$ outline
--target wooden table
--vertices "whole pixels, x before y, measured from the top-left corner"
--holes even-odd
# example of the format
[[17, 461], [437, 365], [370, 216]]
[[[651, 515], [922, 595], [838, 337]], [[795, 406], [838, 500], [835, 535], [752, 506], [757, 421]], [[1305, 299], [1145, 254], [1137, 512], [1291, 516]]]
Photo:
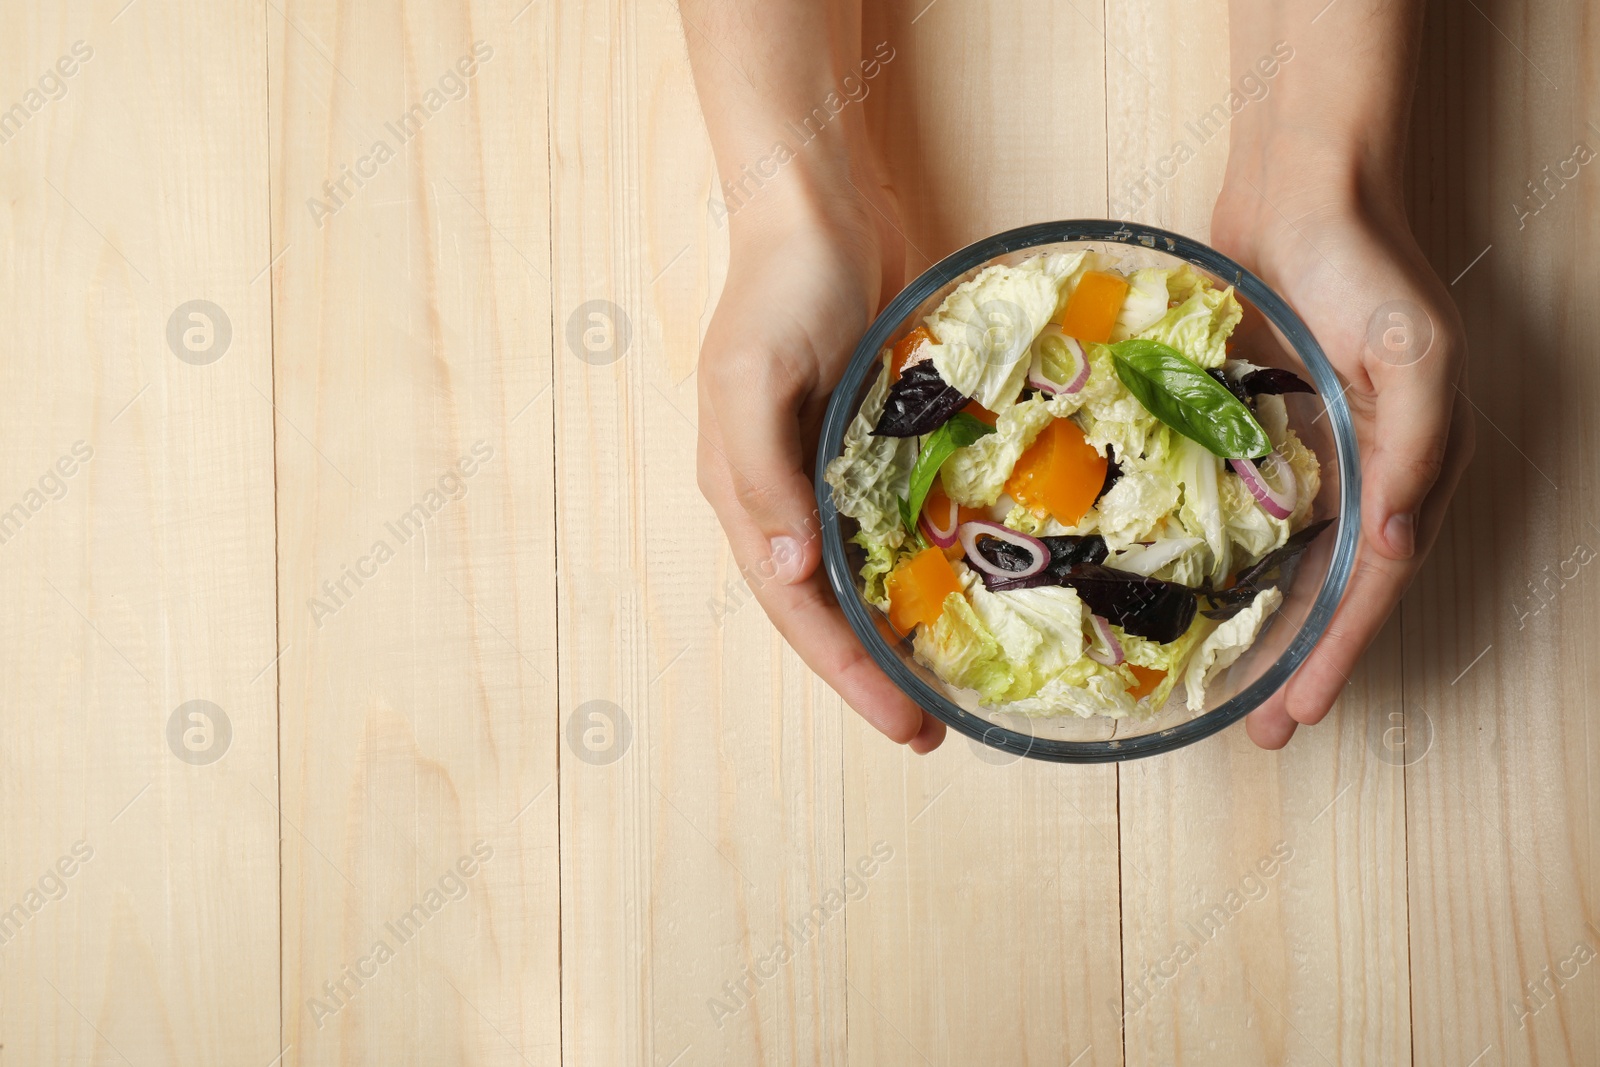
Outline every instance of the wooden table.
[[[726, 271], [721, 199], [671, 3], [560, 0], [334, 4], [119, 0], [55, 7], [7, 0], [1, 9], [0, 172], [4, 256], [0, 537], [5, 729], [0, 765], [0, 1056], [4, 1064], [1054, 1064], [1592, 1064], [1600, 1060], [1595, 913], [1600, 744], [1586, 722], [1600, 669], [1595, 583], [1597, 177], [1584, 168], [1533, 215], [1528, 184], [1600, 139], [1595, 10], [1575, 2], [1435, 4], [1421, 74], [1410, 182], [1416, 229], [1469, 323], [1480, 449], [1434, 557], [1329, 720], [1277, 755], [1256, 751], [1237, 729], [1173, 755], [1113, 768], [1004, 763], [957, 736], [923, 759], [879, 739], [803, 667], [763, 618], [694, 485], [696, 349]], [[1227, 148], [1193, 129], [1250, 63], [1228, 55], [1222, 3], [906, 0], [871, 14], [865, 40], [893, 49], [862, 105], [894, 149], [914, 270], [981, 235], [1029, 221], [1115, 212], [1204, 237]]]

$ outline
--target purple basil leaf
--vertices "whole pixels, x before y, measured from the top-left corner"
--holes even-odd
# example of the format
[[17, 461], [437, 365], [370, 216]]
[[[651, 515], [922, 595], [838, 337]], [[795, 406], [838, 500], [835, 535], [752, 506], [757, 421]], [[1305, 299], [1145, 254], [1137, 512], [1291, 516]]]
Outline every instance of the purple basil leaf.
[[1250, 397], [1261, 395], [1278, 395], [1297, 392], [1314, 393], [1312, 386], [1290, 371], [1277, 368], [1263, 368], [1251, 372], [1243, 376], [1239, 384]]
[[1081, 564], [1060, 580], [1061, 584], [1074, 589], [1092, 613], [1103, 616], [1129, 633], [1163, 644], [1173, 642], [1188, 629], [1197, 610], [1196, 590], [1179, 584], [1119, 571], [1096, 564]]
[[1027, 577], [1013, 578], [1000, 578], [981, 571], [986, 588], [992, 592], [999, 592], [1058, 585], [1058, 580], [1047, 568]]
[[998, 537], [979, 535], [974, 541], [974, 547], [988, 562], [1004, 571], [1022, 571], [1034, 564], [1035, 554], [1024, 547]]
[[1235, 616], [1252, 602], [1259, 590], [1235, 585], [1226, 590], [1215, 592], [1208, 592], [1203, 595], [1210, 606], [1200, 612], [1213, 621], [1225, 621]]
[[892, 384], [886, 398], [884, 410], [872, 432], [875, 436], [898, 437], [913, 437], [928, 433], [942, 425], [968, 401], [968, 397], [944, 382], [929, 358], [905, 368], [899, 379]]
[[1272, 579], [1275, 573], [1283, 576], [1277, 580], [1286, 581], [1291, 579], [1293, 567], [1315, 539], [1336, 520], [1330, 518], [1309, 525], [1289, 537], [1284, 544], [1238, 575], [1236, 585], [1260, 588], [1275, 583]]
[[1248, 404], [1251, 396], [1240, 381], [1226, 374], [1222, 369], [1210, 368], [1206, 372], [1222, 385], [1240, 401]]
[[[1120, 478], [1123, 472], [1115, 456], [1114, 446], [1108, 443], [1107, 448], [1107, 470], [1105, 479], [1092, 504], [1097, 505], [1102, 497], [1109, 491]], [[1099, 562], [1099, 560], [1093, 560], [1089, 562]]]
[[1290, 537], [1284, 545], [1270, 553], [1255, 564], [1239, 573], [1235, 585], [1225, 590], [1203, 593], [1210, 605], [1202, 612], [1210, 619], [1221, 621], [1231, 618], [1250, 604], [1262, 589], [1291, 582], [1301, 556], [1322, 531], [1329, 527], [1335, 520], [1327, 519], [1309, 525]]
[[1051, 552], [1046, 569], [1058, 583], [1074, 566], [1085, 564], [1097, 564], [1102, 562], [1108, 554], [1107, 547], [1101, 535], [1062, 535], [1039, 538]]

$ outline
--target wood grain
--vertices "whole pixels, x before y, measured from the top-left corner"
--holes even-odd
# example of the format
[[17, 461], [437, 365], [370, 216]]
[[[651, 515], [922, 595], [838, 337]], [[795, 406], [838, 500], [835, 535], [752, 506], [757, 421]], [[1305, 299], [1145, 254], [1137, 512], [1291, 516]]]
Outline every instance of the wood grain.
[[[264, 37], [260, 16], [243, 7], [179, 2], [131, 9], [4, 5], [1, 36], [0, 227], [4, 229], [0, 318], [6, 325], [0, 408], [8, 442], [0, 461], [0, 585], [5, 595], [0, 662], [8, 730], [0, 747], [0, 1056], [17, 1064], [268, 1062], [279, 1050], [276, 814], [269, 803], [276, 772], [274, 651], [272, 413], [253, 387], [271, 385], [268, 288], [253, 283], [267, 256]], [[211, 302], [198, 320], [179, 314], [177, 347], [168, 347], [168, 321], [192, 299]], [[204, 721], [181, 716], [169, 738], [169, 722], [190, 701], [210, 701]]]
[[[1404, 1063], [1409, 1057], [1409, 1037], [1403, 771], [1381, 741], [1402, 680], [1397, 624], [1390, 624], [1323, 725], [1302, 729], [1281, 754], [1257, 751], [1240, 728], [1163, 757], [1126, 764], [1120, 774], [1124, 1006], [1129, 1064]], [[1230, 55], [1226, 21], [1207, 17], [1215, 5], [1182, 0], [1160, 6], [1118, 5], [1108, 30], [1108, 167], [1113, 213], [1205, 239], [1227, 159], [1228, 129], [1212, 109], [1251, 75], [1270, 94], [1273, 83], [1254, 72], [1258, 57]]]
[[[8, 327], [0, 390], [8, 446], [0, 456], [0, 707], [0, 1061], [31, 1064], [880, 1064], [1588, 1064], [1600, 1059], [1600, 915], [1594, 914], [1597, 745], [1586, 722], [1597, 675], [1595, 451], [1595, 175], [1550, 180], [1578, 143], [1600, 150], [1594, 17], [1584, 4], [1489, 0], [1431, 11], [1407, 178], [1415, 229], [1466, 315], [1480, 448], [1432, 559], [1326, 723], [1265, 755], [1237, 729], [1175, 754], [1110, 769], [1013, 762], [955, 736], [927, 759], [891, 746], [808, 672], [764, 618], [694, 483], [697, 351], [728, 267], [721, 195], [687, 65], [684, 26], [668, 1], [219, 5], [138, 2], [42, 9], [0, 0], [0, 313]], [[905, 1], [869, 8], [863, 41], [895, 50], [861, 106], [890, 163], [913, 274], [976, 237], [1042, 218], [1119, 214], [1205, 237], [1227, 141], [1195, 128], [1254, 57], [1228, 56], [1224, 4]], [[80, 41], [90, 51], [59, 84], [39, 79]], [[1145, 177], [1182, 139], [1194, 152], [1170, 177]], [[206, 722], [173, 714], [194, 699], [215, 704]]]
[[697, 440], [694, 372], [699, 340], [726, 267], [725, 235], [712, 218], [713, 173], [677, 13], [669, 3], [616, 3], [555, 7], [552, 91], [552, 187], [558, 532], [560, 561], [564, 1050], [572, 1064], [843, 1063], [846, 1002], [842, 919], [806, 926], [806, 916], [843, 883], [839, 702], [800, 662], [766, 622], [691, 477]]
[[[954, 734], [926, 760], [892, 746], [852, 717], [845, 731], [845, 856], [852, 861], [881, 842], [894, 852], [864, 898], [849, 909], [849, 1047], [851, 1062], [961, 1064], [978, 1062], [1116, 1064], [1122, 1059], [1118, 1020], [1105, 1004], [1119, 995], [1116, 771], [1110, 767], [1076, 768], [1008, 760]], [[865, 43], [887, 40], [897, 52], [868, 100], [902, 206], [911, 275], [978, 237], [1039, 219], [1096, 216], [1105, 212], [1104, 42], [1097, 9], [1067, 4], [1019, 3], [1000, 13], [980, 5], [905, 3], [869, 15]], [[1039, 40], [1052, 41], [1051, 61], [1028, 64], [1026, 107], [1018, 107], [1015, 56], [1036, 54]]]
[[284, 1040], [298, 1063], [535, 1064], [559, 1062], [557, 754], [548, 216], [543, 14], [504, 4], [279, 9], [270, 14], [275, 316], [282, 734]]
[[1593, 473], [1597, 379], [1593, 290], [1576, 280], [1595, 269], [1597, 185], [1592, 165], [1566, 164], [1578, 144], [1600, 149], [1592, 124], [1595, 33], [1591, 12], [1576, 6], [1496, 2], [1435, 12], [1424, 51], [1411, 201], [1419, 235], [1463, 311], [1469, 339], [1469, 394], [1477, 420], [1478, 450], [1429, 564], [1407, 601], [1405, 642], [1407, 702], [1417, 720], [1431, 725], [1433, 748], [1407, 772], [1416, 1063], [1589, 1064], [1600, 1058], [1595, 955], [1600, 949], [1595, 910], [1597, 809], [1594, 794], [1600, 747], [1589, 724], [1598, 672], [1592, 637], [1600, 618], [1590, 559], [1600, 545]]

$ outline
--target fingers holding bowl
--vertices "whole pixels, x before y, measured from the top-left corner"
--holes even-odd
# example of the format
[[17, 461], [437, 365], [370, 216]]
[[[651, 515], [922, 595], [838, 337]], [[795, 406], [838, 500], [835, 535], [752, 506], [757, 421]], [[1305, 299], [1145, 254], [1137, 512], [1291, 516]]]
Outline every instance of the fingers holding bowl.
[[1363, 494], [1364, 538], [1373, 549], [1394, 560], [1410, 559], [1420, 548], [1420, 510], [1446, 469], [1453, 442], [1459, 450], [1463, 421], [1459, 410], [1464, 396], [1458, 388], [1460, 347], [1451, 333], [1433, 340], [1431, 358], [1415, 363], [1392, 364], [1380, 361], [1370, 367], [1373, 415], [1370, 427], [1371, 445], [1366, 454]]
[[[768, 618], [803, 661], [871, 725], [895, 742], [908, 745], [919, 754], [931, 751], [943, 741], [944, 725], [928, 715], [895, 685], [871, 657], [846, 620], [815, 561], [820, 553], [814, 520], [800, 545], [811, 561], [809, 575], [798, 581], [783, 581], [782, 562], [772, 559], [769, 539], [741, 501], [721, 442], [702, 433], [699, 451], [699, 484], [722, 524], [739, 569]], [[813, 499], [806, 481], [808, 502]]]
[[1293, 736], [1298, 724], [1289, 715], [1284, 705], [1284, 695], [1280, 690], [1246, 715], [1245, 724], [1246, 733], [1254, 744], [1265, 750], [1279, 750], [1286, 746]]
[[1475, 449], [1475, 425], [1464, 393], [1457, 393], [1451, 407], [1450, 424], [1439, 464], [1439, 472], [1419, 507], [1414, 554], [1400, 560], [1374, 548], [1364, 531], [1354, 571], [1344, 597], [1322, 640], [1285, 689], [1285, 710], [1294, 721], [1304, 724], [1320, 723], [1347, 684], [1362, 653], [1377, 636], [1391, 612], [1397, 606], [1439, 535], [1450, 501]]

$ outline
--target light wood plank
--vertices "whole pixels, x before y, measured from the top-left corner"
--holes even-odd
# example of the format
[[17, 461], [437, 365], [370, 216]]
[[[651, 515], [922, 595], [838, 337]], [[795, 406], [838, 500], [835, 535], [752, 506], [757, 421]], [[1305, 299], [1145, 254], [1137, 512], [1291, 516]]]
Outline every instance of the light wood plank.
[[554, 566], [545, 61], [547, 7], [494, 3], [274, 8], [268, 14], [272, 48], [273, 163], [280, 570], [284, 856], [283, 1027], [295, 1063], [548, 1064], [559, 1062], [559, 1011]]
[[[1577, 144], [1600, 150], [1585, 94], [1594, 77], [1594, 22], [1580, 5], [1499, 3], [1434, 10], [1424, 55], [1412, 202], [1426, 250], [1448, 282], [1466, 320], [1479, 448], [1431, 563], [1407, 600], [1407, 695], [1431, 720], [1436, 739], [1429, 757], [1409, 770], [1408, 793], [1413, 925], [1412, 950], [1417, 1064], [1581, 1064], [1600, 1060], [1595, 954], [1600, 952], [1595, 910], [1600, 743], [1590, 725], [1599, 673], [1593, 637], [1600, 625], [1593, 557], [1600, 544], [1593, 480], [1597, 378], [1593, 287], [1583, 280], [1596, 269], [1598, 179], [1593, 164], [1568, 163]], [[1543, 208], [1528, 183], [1542, 184]]]
[[[1257, 751], [1239, 727], [1175, 754], [1124, 765], [1120, 783], [1126, 1043], [1129, 1064], [1404, 1063], [1409, 1057], [1403, 773], [1382, 741], [1386, 713], [1399, 710], [1398, 622], [1389, 625], [1325, 724], [1301, 730], [1281, 755]], [[1205, 238], [1227, 158], [1228, 130], [1206, 114], [1255, 67], [1257, 56], [1229, 56], [1228, 26], [1215, 4], [1178, 0], [1163, 5], [1114, 5], [1107, 57], [1111, 213]]]
[[[593, 753], [583, 752], [582, 730], [567, 726], [562, 778], [564, 1046], [571, 1063], [842, 1063], [845, 1025], [843, 919], [833, 918], [818, 931], [792, 927], [842, 884], [839, 702], [793, 655], [763, 617], [692, 477], [697, 442], [694, 361], [726, 264], [725, 239], [710, 213], [714, 174], [676, 10], [665, 2], [557, 7], [552, 105], [558, 487], [561, 576], [561, 714], [596, 727]], [[627, 322], [630, 345], [613, 359], [583, 351], [583, 329], [603, 349], [606, 320], [591, 320], [592, 301], [610, 301], [614, 340]], [[598, 700], [632, 735], [625, 752], [592, 714]]]
[[[0, 753], [0, 1047], [17, 1063], [484, 1063], [1120, 1063], [1407, 1063], [1451, 1065], [1586, 1063], [1600, 1059], [1594, 889], [1597, 749], [1586, 725], [1599, 621], [1586, 558], [1600, 549], [1592, 477], [1594, 188], [1589, 166], [1519, 226], [1528, 182], [1600, 137], [1582, 108], [1593, 34], [1579, 5], [1488, 2], [1432, 12], [1418, 111], [1412, 201], [1424, 247], [1447, 281], [1489, 248], [1456, 285], [1472, 341], [1481, 448], [1436, 556], [1329, 720], [1276, 757], [1253, 750], [1240, 730], [1157, 760], [1095, 770], [1001, 762], [957, 736], [925, 760], [883, 742], [802, 666], [763, 618], [693, 483], [696, 350], [726, 271], [725, 238], [708, 207], [718, 194], [674, 7], [663, 0], [588, 5], [509, 1], [342, 8], [266, 3], [0, 9], [3, 111], [80, 39], [94, 52], [0, 147], [6, 360], [0, 362], [0, 587], [7, 595], [0, 668], [11, 728]], [[1127, 186], [1185, 137], [1251, 57], [1228, 57], [1221, 4], [1096, 5], [908, 0], [869, 14], [865, 42], [896, 48], [865, 105], [893, 163], [914, 272], [975, 237], [1041, 218], [1118, 213], [1203, 236], [1226, 153], [1225, 132], [1137, 204]], [[197, 298], [221, 308], [232, 337], [215, 363], [180, 361], [165, 338], [172, 311]], [[165, 733], [174, 710], [195, 698], [217, 703], [232, 733], [219, 760], [176, 756]], [[403, 146], [388, 128], [481, 39], [494, 50]], [[630, 342], [615, 362], [583, 347], [593, 299], [616, 305]], [[1402, 707], [1428, 754], [1402, 770], [1382, 739]], [[324, 990], [384, 938], [395, 954], [335, 1000]], [[324, 191], [382, 138], [396, 154], [334, 198]], [[387, 929], [433, 887], [441, 896], [413, 938]], [[343, 576], [382, 539], [395, 553], [359, 582]], [[1248, 902], [1213, 934], [1196, 936], [1231, 890]], [[43, 876], [83, 841], [61, 900]], [[403, 539], [389, 524], [420, 502], [426, 531]], [[1180, 938], [1200, 948], [1168, 978], [1158, 973]], [[83, 443], [64, 490], [40, 478]], [[472, 476], [440, 482], [477, 445]], [[475, 873], [439, 884], [464, 856]]]
[[[276, 814], [257, 792], [275, 793], [275, 709], [274, 628], [272, 427], [269, 408], [251, 387], [271, 382], [268, 287], [252, 283], [267, 254], [265, 44], [261, 18], [247, 6], [180, 2], [135, 7], [3, 5], [0, 149], [0, 320], [7, 324], [0, 397], [7, 446], [0, 455], [0, 586], [6, 599], [0, 653], [7, 732], [0, 750], [0, 1004], [0, 1046], [7, 1062], [35, 1064], [261, 1062], [278, 1053]], [[210, 326], [229, 325], [229, 343], [195, 334], [184, 362], [167, 343], [169, 320], [183, 303], [211, 301]], [[212, 701], [209, 729], [169, 747], [168, 723], [182, 704]]]
[[[853, 861], [881, 843], [894, 853], [849, 915], [850, 1056], [853, 1063], [1041, 1063], [1118, 1064], [1122, 1059], [1119, 1023], [1105, 1003], [1119, 994], [1118, 884], [1114, 769], [1068, 767], [1002, 760], [955, 734], [930, 758], [914, 757], [852, 718], [846, 728], [846, 858]], [[1002, 11], [979, 4], [908, 2], [868, 14], [865, 45], [887, 40], [897, 52], [866, 103], [885, 145], [905, 217], [910, 277], [949, 252], [995, 231], [1046, 219], [1103, 216], [1105, 209], [1104, 44], [1098, 6], [1020, 2]]]

